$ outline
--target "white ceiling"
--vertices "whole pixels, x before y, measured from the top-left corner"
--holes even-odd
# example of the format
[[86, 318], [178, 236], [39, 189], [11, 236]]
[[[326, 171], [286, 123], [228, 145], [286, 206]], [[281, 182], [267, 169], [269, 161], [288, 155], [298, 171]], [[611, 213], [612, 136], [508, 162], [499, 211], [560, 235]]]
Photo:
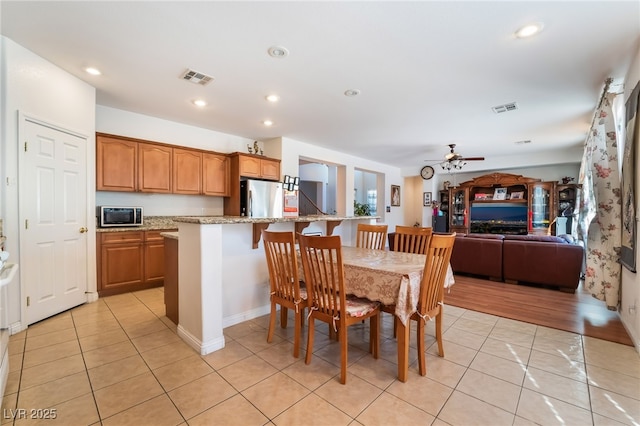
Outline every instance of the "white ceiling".
[[[395, 2], [113, 2], [1, 1], [2, 34], [97, 88], [97, 104], [131, 111], [258, 140], [282, 136], [404, 168], [421, 168], [425, 159], [441, 159], [448, 151], [447, 145], [454, 142], [463, 156], [536, 156], [543, 151], [575, 149], [583, 143], [606, 77], [622, 81], [640, 44], [640, 1]], [[180, 79], [187, 67], [211, 75], [216, 79], [204, 87]], [[523, 24], [544, 22], [544, 31], [531, 39], [517, 39], [513, 32]], [[273, 45], [285, 46], [291, 53], [287, 58], [271, 58], [266, 51]], [[511, 102], [518, 103], [518, 110], [495, 115], [491, 107]], [[87, 65], [101, 69], [103, 75], [95, 78], [82, 71]], [[200, 110], [190, 102], [196, 98], [204, 98], [210, 105]], [[281, 99], [276, 105], [266, 102], [265, 95], [277, 92]], [[348, 89], [359, 89], [361, 94], [350, 99], [342, 94]], [[270, 129], [261, 124], [266, 118], [276, 122]], [[531, 140], [532, 144], [516, 145], [520, 140]]]

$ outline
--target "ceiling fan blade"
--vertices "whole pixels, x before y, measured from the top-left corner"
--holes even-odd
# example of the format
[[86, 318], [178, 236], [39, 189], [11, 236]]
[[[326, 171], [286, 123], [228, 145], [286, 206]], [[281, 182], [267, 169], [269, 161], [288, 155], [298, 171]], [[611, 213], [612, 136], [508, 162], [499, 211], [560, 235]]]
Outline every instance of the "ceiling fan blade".
[[483, 157], [462, 157], [458, 159], [464, 161], [482, 161], [486, 159]]

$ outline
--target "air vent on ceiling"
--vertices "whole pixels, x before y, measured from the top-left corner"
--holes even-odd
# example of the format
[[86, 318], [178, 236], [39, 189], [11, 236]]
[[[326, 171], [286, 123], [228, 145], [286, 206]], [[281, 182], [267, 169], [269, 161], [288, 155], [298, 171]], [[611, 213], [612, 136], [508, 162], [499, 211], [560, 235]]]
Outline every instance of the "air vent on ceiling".
[[519, 145], [530, 144], [531, 142], [531, 140], [519, 140], [521, 141], [516, 141], [515, 144]]
[[183, 74], [182, 78], [187, 81], [191, 82], [195, 84], [206, 85], [214, 78], [205, 74], [191, 69], [187, 69], [187, 71]]
[[517, 104], [514, 102], [510, 103], [509, 103], [502, 105], [495, 106], [491, 109], [496, 113], [502, 113], [515, 110], [518, 108]]

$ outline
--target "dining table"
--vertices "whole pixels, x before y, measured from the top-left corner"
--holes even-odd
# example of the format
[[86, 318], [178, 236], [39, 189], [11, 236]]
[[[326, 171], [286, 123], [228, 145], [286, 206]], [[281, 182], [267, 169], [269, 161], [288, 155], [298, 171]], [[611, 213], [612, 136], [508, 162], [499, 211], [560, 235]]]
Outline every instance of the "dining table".
[[[399, 329], [397, 335], [398, 378], [402, 383], [407, 381], [409, 363], [410, 317], [417, 309], [420, 292], [420, 287], [426, 259], [426, 255], [383, 250], [379, 250], [346, 246], [342, 246], [342, 256], [345, 280], [345, 289], [347, 293], [374, 301], [378, 301], [386, 305], [395, 305], [395, 314], [399, 319]], [[455, 283], [453, 272], [449, 265], [444, 285], [447, 289]]]

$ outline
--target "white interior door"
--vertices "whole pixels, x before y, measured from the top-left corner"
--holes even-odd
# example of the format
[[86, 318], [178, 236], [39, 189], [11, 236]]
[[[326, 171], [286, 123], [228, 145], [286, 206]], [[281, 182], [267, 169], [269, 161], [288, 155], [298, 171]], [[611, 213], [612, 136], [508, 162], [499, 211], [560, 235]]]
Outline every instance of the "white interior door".
[[23, 118], [20, 143], [25, 145], [20, 147], [21, 180], [19, 185], [21, 228], [21, 247], [20, 264], [26, 300], [26, 319], [28, 325], [78, 305], [86, 302], [87, 276], [87, 216], [86, 212], [87, 190], [86, 138], [27, 119]]

